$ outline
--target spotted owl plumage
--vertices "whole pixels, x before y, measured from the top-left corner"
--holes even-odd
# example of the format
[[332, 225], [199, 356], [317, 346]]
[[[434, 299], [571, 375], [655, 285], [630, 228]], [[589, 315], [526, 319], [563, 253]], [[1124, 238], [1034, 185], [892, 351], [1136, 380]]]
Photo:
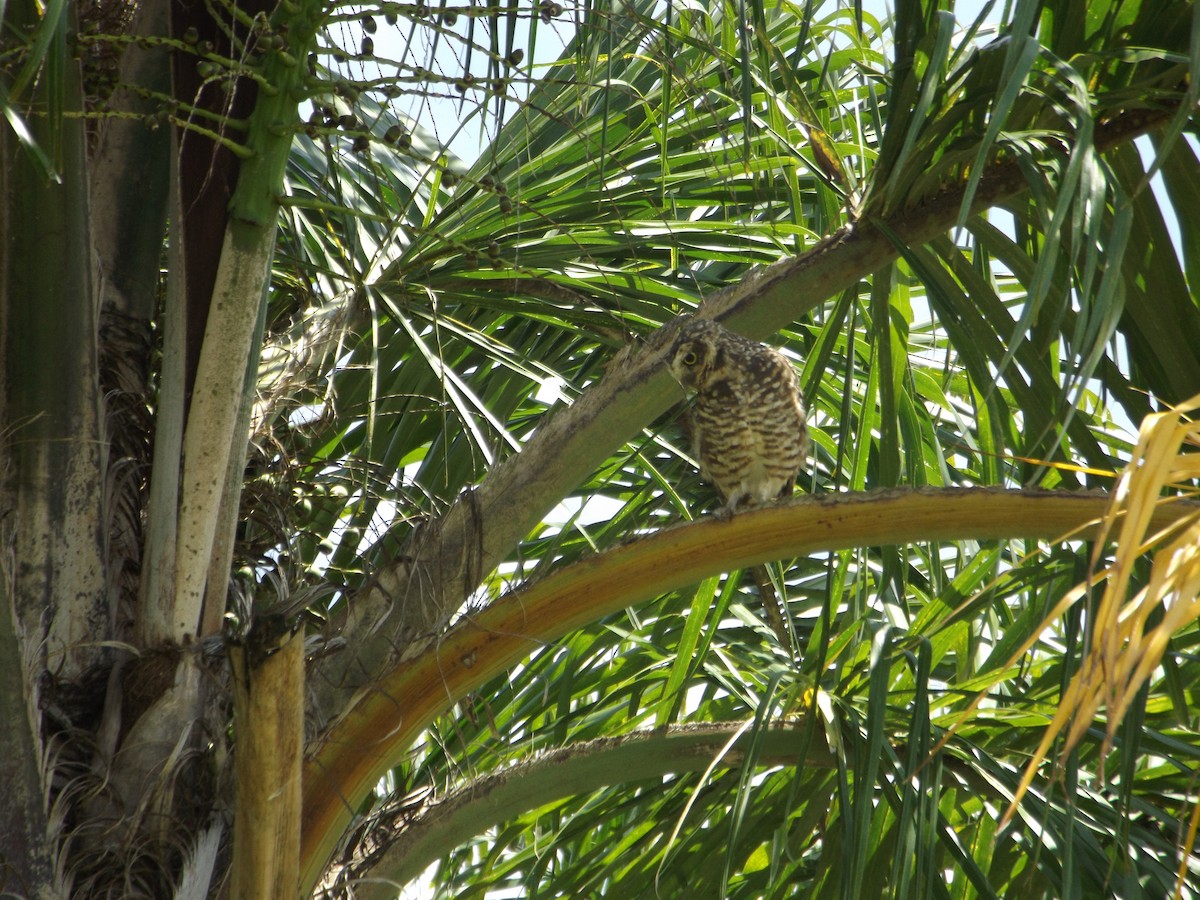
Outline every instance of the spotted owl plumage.
[[763, 504], [790, 494], [806, 456], [808, 441], [805, 415], [795, 371], [788, 359], [775, 349], [732, 332], [712, 320], [691, 319], [680, 328], [669, 357], [671, 371], [685, 389], [696, 394], [691, 416], [694, 451], [703, 477], [718, 489], [728, 514], [743, 506]]

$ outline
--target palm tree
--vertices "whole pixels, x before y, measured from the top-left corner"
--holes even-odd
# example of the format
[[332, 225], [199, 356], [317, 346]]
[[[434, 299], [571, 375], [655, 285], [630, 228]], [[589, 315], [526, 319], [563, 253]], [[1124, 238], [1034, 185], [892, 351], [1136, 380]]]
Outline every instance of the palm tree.
[[[1196, 196], [1194, 4], [1015, 2], [996, 26], [956, 19], [951, 3], [899, 3], [893, 23], [829, 4], [627, 4], [617, 9], [382, 4], [368, 9], [286, 0], [277, 6], [9, 7], [4, 178], [5, 679], [5, 889], [25, 896], [392, 895], [426, 871], [445, 896], [522, 895], [1195, 896], [1195, 621], [1185, 583], [1166, 591], [1147, 538], [1098, 526], [1122, 466], [1157, 472], [1152, 487], [1116, 491], [1142, 529], [1191, 527], [1192, 506], [1153, 502], [1193, 478], [1178, 448], [1191, 429], [1159, 414], [1173, 439], [1132, 445], [1136, 425], [1197, 393]], [[721, 521], [702, 515], [715, 498], [695, 473], [677, 415], [682, 395], [662, 364], [674, 321], [692, 311], [781, 346], [799, 365], [815, 447], [799, 498]], [[429, 121], [408, 94], [455, 103], [493, 135], [475, 162], [447, 149], [443, 105]], [[769, 563], [790, 624], [787, 643], [765, 624], [748, 566]], [[562, 16], [575, 17], [562, 58], [545, 66], [537, 50]], [[1051, 747], [1064, 697], [1084, 711], [1067, 746]], [[388, 59], [380, 30], [396, 24], [403, 36]]]

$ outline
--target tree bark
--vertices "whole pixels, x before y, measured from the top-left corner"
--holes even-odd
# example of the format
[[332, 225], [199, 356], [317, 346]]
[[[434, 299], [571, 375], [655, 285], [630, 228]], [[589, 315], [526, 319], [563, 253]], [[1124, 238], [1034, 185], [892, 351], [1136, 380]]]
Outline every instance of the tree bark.
[[304, 710], [304, 631], [287, 629], [286, 624], [269, 619], [254, 623], [244, 642], [228, 644], [233, 687], [233, 725], [236, 741], [233, 769], [234, 783], [234, 842], [230, 895], [233, 900], [271, 900], [297, 897], [300, 843], [301, 780]]
[[[0, 425], [3, 441], [4, 509], [9, 517], [4, 538], [18, 627], [27, 648], [42, 658], [44, 667], [64, 679], [73, 680], [101, 664], [107, 652], [100, 643], [112, 635], [112, 616], [105, 593], [104, 517], [106, 456], [103, 448], [97, 362], [97, 313], [93, 281], [85, 132], [81, 118], [62, 119], [56, 139], [50, 123], [40, 117], [31, 120], [32, 138], [45, 148], [60, 142], [62, 183], [48, 183], [7, 127], [2, 138], [4, 229], [0, 264], [0, 346], [3, 350]], [[63, 100], [68, 110], [81, 109], [78, 67], [67, 67]], [[33, 3], [15, 3], [12, 28], [23, 28], [22, 15], [37, 23]]]

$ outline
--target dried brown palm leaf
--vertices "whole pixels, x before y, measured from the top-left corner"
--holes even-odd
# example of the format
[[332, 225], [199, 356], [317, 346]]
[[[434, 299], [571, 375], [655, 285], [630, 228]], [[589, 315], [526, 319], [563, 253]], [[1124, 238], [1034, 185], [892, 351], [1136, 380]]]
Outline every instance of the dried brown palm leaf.
[[[1007, 824], [1057, 738], [1065, 735], [1059, 758], [1063, 761], [1081, 741], [1102, 707], [1106, 710], [1106, 731], [1100, 759], [1107, 755], [1121, 721], [1143, 685], [1160, 665], [1172, 635], [1200, 617], [1200, 512], [1183, 517], [1163, 529], [1154, 530], [1151, 519], [1158, 508], [1195, 492], [1194, 481], [1200, 474], [1200, 454], [1186, 452], [1189, 445], [1200, 444], [1200, 423], [1189, 418], [1200, 406], [1200, 395], [1166, 411], [1145, 418], [1131, 458], [1121, 475], [1100, 528], [1088, 580], [1067, 593], [1043, 624], [1046, 629], [1070, 604], [1102, 586], [1103, 590], [1092, 610], [1091, 645], [1028, 765], [1001, 824]], [[1135, 562], [1151, 551], [1154, 555], [1148, 584], [1129, 596]], [[1112, 564], [1101, 565], [1112, 547]], [[1154, 613], [1162, 612], [1155, 625], [1148, 624]]]

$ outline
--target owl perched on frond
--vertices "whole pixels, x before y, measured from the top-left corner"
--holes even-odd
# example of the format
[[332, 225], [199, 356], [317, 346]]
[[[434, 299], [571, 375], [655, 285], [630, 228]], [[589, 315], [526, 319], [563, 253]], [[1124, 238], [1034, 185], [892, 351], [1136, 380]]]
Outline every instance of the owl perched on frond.
[[693, 449], [703, 477], [715, 486], [724, 502], [723, 513], [730, 514], [742, 506], [762, 504], [789, 495], [806, 456], [808, 440], [804, 410], [794, 367], [779, 351], [730, 331], [713, 320], [694, 318], [681, 325], [669, 356], [671, 370], [683, 387], [696, 395], [692, 413]]

